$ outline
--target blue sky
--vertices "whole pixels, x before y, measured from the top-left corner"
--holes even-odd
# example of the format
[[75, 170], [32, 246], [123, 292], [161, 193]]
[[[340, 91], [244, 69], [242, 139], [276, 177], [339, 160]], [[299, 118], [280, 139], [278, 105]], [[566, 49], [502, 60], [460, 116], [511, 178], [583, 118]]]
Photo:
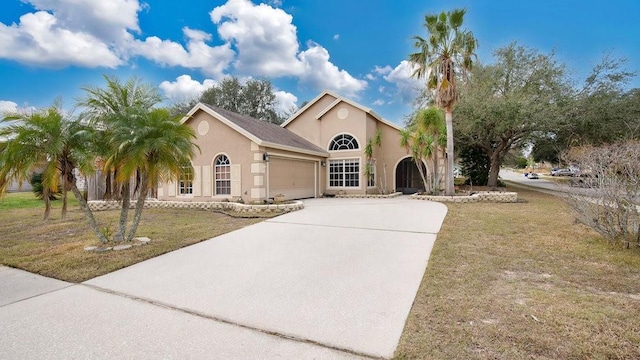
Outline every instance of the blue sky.
[[[337, 92], [373, 109], [388, 120], [401, 124], [411, 109], [411, 101], [420, 83], [410, 77], [406, 58], [413, 50], [411, 36], [425, 34], [422, 24], [425, 14], [451, 10], [457, 7], [467, 8], [465, 24], [479, 40], [478, 58], [482, 63], [491, 63], [493, 51], [514, 41], [545, 53], [555, 50], [557, 59], [566, 64], [576, 82], [580, 82], [605, 53], [628, 60], [627, 70], [640, 71], [640, 2], [636, 0], [591, 1], [587, 0], [423, 0], [350, 0], [334, 1], [274, 0], [261, 3], [244, 0], [213, 1], [113, 0], [3, 0], [0, 14], [0, 110], [48, 106], [57, 97], [62, 97], [66, 107], [71, 108], [85, 86], [103, 86], [102, 74], [115, 75], [123, 79], [136, 75], [159, 87], [169, 103], [191, 98], [226, 76], [233, 75], [242, 79], [268, 77], [276, 87], [280, 109], [287, 109], [312, 99], [325, 89]], [[628, 86], [640, 88], [640, 77], [636, 77]]]

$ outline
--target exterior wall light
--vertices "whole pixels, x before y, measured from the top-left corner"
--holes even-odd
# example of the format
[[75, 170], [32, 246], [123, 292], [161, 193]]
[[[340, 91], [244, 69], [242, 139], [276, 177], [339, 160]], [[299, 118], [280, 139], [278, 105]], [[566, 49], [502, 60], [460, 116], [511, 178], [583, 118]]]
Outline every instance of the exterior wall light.
[[266, 152], [264, 153], [263, 154], [263, 159], [265, 162], [269, 162], [270, 158], [270, 155]]
[[320, 163], [322, 167], [326, 167], [326, 161], [321, 161], [321, 163]]

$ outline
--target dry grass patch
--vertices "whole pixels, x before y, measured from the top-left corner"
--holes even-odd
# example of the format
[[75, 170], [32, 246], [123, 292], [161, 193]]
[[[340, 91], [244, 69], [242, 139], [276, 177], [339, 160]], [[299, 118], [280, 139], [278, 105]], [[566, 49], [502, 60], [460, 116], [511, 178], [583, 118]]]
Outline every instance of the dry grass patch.
[[[0, 210], [0, 263], [42, 275], [72, 282], [81, 282], [177, 249], [262, 221], [261, 219], [232, 217], [224, 214], [205, 211], [172, 209], [145, 209], [137, 235], [152, 238], [151, 244], [122, 251], [101, 253], [85, 252], [84, 247], [98, 244], [96, 237], [90, 230], [82, 213], [76, 205], [70, 206], [70, 210], [65, 219], [60, 218], [60, 201], [55, 202], [49, 220], [42, 221], [43, 206], [24, 205], [23, 194], [9, 194], [4, 205]], [[94, 213], [101, 227], [110, 226], [115, 230], [120, 211], [105, 211]], [[8, 207], [6, 202], [11, 203], [17, 196], [22, 206], [16, 207]]]
[[575, 224], [567, 206], [558, 197], [519, 189], [519, 198], [527, 202], [511, 204], [447, 204], [449, 212], [434, 246], [424, 278], [405, 327], [396, 355], [399, 359], [640, 359], [640, 251], [612, 247], [588, 228]]

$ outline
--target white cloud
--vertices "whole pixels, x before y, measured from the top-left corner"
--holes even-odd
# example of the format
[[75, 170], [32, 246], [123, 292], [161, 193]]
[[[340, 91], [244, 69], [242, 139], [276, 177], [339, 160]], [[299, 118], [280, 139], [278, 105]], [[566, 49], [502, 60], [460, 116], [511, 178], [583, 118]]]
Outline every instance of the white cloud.
[[382, 99], [378, 99], [373, 102], [373, 105], [377, 106], [381, 106], [385, 104], [385, 101]]
[[329, 54], [327, 50], [318, 44], [310, 42], [309, 48], [299, 55], [300, 60], [305, 64], [305, 71], [300, 76], [301, 82], [317, 89], [327, 89], [336, 91], [347, 96], [357, 97], [357, 93], [363, 90], [367, 87], [367, 81], [356, 79], [345, 70], [341, 70], [329, 61]]
[[297, 29], [292, 23], [292, 16], [281, 9], [274, 8], [266, 4], [256, 5], [247, 0], [229, 0], [224, 5], [214, 8], [210, 15], [214, 24], [218, 25], [218, 33], [222, 39], [231, 43], [238, 50], [238, 56], [234, 64], [236, 69], [242, 72], [262, 76], [275, 77], [299, 74], [302, 70], [302, 65], [296, 57], [299, 50], [299, 46], [296, 33]]
[[[209, 33], [187, 27], [183, 28], [184, 42], [152, 36], [141, 38], [137, 35], [142, 32], [137, 15], [149, 6], [139, 0], [22, 0], [33, 5], [36, 11], [22, 15], [18, 23], [7, 25], [0, 22], [0, 58], [11, 59], [23, 63], [41, 66], [63, 67], [72, 65], [91, 68], [100, 67], [114, 68], [127, 64], [131, 58], [144, 57], [161, 65], [173, 67], [178, 66], [199, 71], [208, 77], [217, 80], [230, 73], [229, 68], [234, 67], [236, 76], [271, 77], [296, 77], [301, 85], [317, 91], [328, 89], [337, 91], [349, 96], [356, 96], [367, 87], [367, 79], [358, 79], [331, 62], [328, 50], [316, 43], [308, 41], [306, 50], [301, 51], [296, 27], [292, 16], [280, 8], [282, 1], [274, 0], [257, 5], [248, 0], [230, 0], [210, 12], [211, 21], [217, 26], [218, 37], [223, 41], [219, 44], [211, 44], [213, 36]], [[341, 35], [335, 34], [334, 38], [338, 40]]]
[[312, 41], [308, 42], [308, 49], [301, 52], [297, 36], [297, 28], [292, 24], [293, 17], [281, 9], [264, 4], [256, 5], [247, 0], [230, 0], [225, 4], [215, 8], [210, 14], [212, 21], [218, 25], [218, 33], [222, 39], [231, 43], [239, 54], [234, 64], [236, 69], [246, 74], [273, 77], [294, 76], [299, 78], [301, 83], [317, 90], [330, 89], [353, 96], [367, 87], [366, 81], [355, 78], [329, 61], [329, 53], [324, 47]]
[[21, 15], [19, 24], [13, 24], [9, 26], [0, 23], [0, 58], [7, 58], [30, 64], [50, 66], [58, 66], [75, 65], [92, 68], [101, 66], [113, 68], [123, 63], [121, 59], [116, 56], [107, 45], [87, 32], [74, 32], [62, 26], [54, 15], [44, 11]]
[[0, 116], [4, 115], [3, 114], [16, 112], [18, 110], [18, 106], [17, 103], [11, 101], [1, 100], [0, 101]]
[[286, 114], [290, 113], [292, 109], [298, 110], [296, 104], [298, 100], [296, 96], [290, 93], [283, 91], [275, 91], [274, 93], [276, 97], [276, 101], [275, 108], [276, 112], [280, 114]]
[[411, 76], [414, 70], [414, 66], [404, 59], [398, 66], [389, 71], [390, 67], [380, 68], [380, 71], [388, 72], [383, 78], [387, 81], [396, 85], [398, 91], [397, 93], [401, 98], [403, 103], [408, 104], [412, 102], [424, 86], [424, 82]]
[[199, 97], [203, 91], [217, 84], [215, 80], [209, 79], [205, 79], [202, 83], [195, 80], [188, 75], [181, 75], [176, 78], [176, 81], [171, 82], [169, 81], [164, 81], [160, 83], [159, 87], [171, 101], [176, 102], [190, 101]]
[[340, 38], [340, 34], [336, 34], [333, 36], [333, 40], [338, 41]]
[[118, 43], [126, 39], [126, 29], [139, 32], [138, 13], [143, 7], [138, 0], [110, 0], [106, 1], [86, 0], [28, 0], [24, 1], [33, 4], [36, 9], [41, 10], [51, 11], [59, 21], [60, 26], [73, 32], [81, 32], [89, 34], [108, 43]]
[[[383, 67], [377, 66], [375, 66], [373, 70], [376, 73], [380, 75], [386, 75], [393, 71], [393, 68], [390, 66], [388, 65]], [[403, 62], [405, 62], [404, 60]]]
[[138, 13], [147, 5], [141, 5], [138, 0], [112, 0], [106, 1], [84, 0], [29, 0], [39, 11], [23, 15], [18, 24], [7, 25], [0, 23], [0, 58], [6, 58], [29, 64], [59, 67], [74, 65], [92, 68], [97, 67], [108, 67], [113, 68], [125, 64], [131, 56], [143, 56], [162, 65], [182, 67], [201, 70], [205, 75], [220, 78], [235, 56], [228, 43], [213, 47], [205, 44], [212, 39], [210, 34], [187, 27], [183, 28], [186, 45], [152, 36], [139, 40], [132, 35], [141, 31], [138, 22]]
[[235, 54], [228, 44], [212, 47], [204, 42], [211, 40], [211, 35], [205, 32], [184, 27], [183, 32], [187, 40], [186, 50], [181, 44], [168, 40], [163, 40], [155, 36], [146, 38], [144, 41], [138, 40], [134, 40], [130, 47], [130, 51], [132, 55], [140, 55], [152, 60], [160, 64], [170, 66], [181, 66], [186, 68], [197, 69], [201, 70], [204, 74], [214, 77], [217, 79], [222, 78], [225, 70], [233, 59]]

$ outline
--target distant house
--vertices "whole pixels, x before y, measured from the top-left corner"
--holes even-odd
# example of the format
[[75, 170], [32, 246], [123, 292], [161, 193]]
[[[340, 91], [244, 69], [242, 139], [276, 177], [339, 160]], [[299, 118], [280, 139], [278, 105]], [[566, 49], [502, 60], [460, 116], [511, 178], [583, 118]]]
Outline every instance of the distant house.
[[[400, 127], [382, 118], [370, 109], [329, 91], [325, 91], [306, 105], [280, 126], [264, 122], [199, 102], [182, 121], [194, 128], [201, 151], [192, 161], [194, 172], [184, 172], [178, 181], [158, 185], [157, 197], [161, 200], [209, 201], [226, 199], [235, 200], [242, 198], [245, 202], [262, 201], [282, 194], [287, 199], [311, 198], [341, 192], [348, 194], [358, 194], [400, 191], [409, 193], [422, 189], [422, 184], [418, 171], [406, 149], [400, 145]], [[365, 147], [369, 139], [374, 137], [379, 129], [382, 135], [382, 144], [380, 148], [374, 146], [372, 159], [368, 159], [365, 153]], [[371, 165], [371, 176], [364, 176], [368, 161]]]
[[6, 191], [9, 192], [28, 192], [33, 190], [31, 189], [33, 189], [31, 185], [28, 181], [21, 184], [17, 182], [13, 181], [8, 186]]

